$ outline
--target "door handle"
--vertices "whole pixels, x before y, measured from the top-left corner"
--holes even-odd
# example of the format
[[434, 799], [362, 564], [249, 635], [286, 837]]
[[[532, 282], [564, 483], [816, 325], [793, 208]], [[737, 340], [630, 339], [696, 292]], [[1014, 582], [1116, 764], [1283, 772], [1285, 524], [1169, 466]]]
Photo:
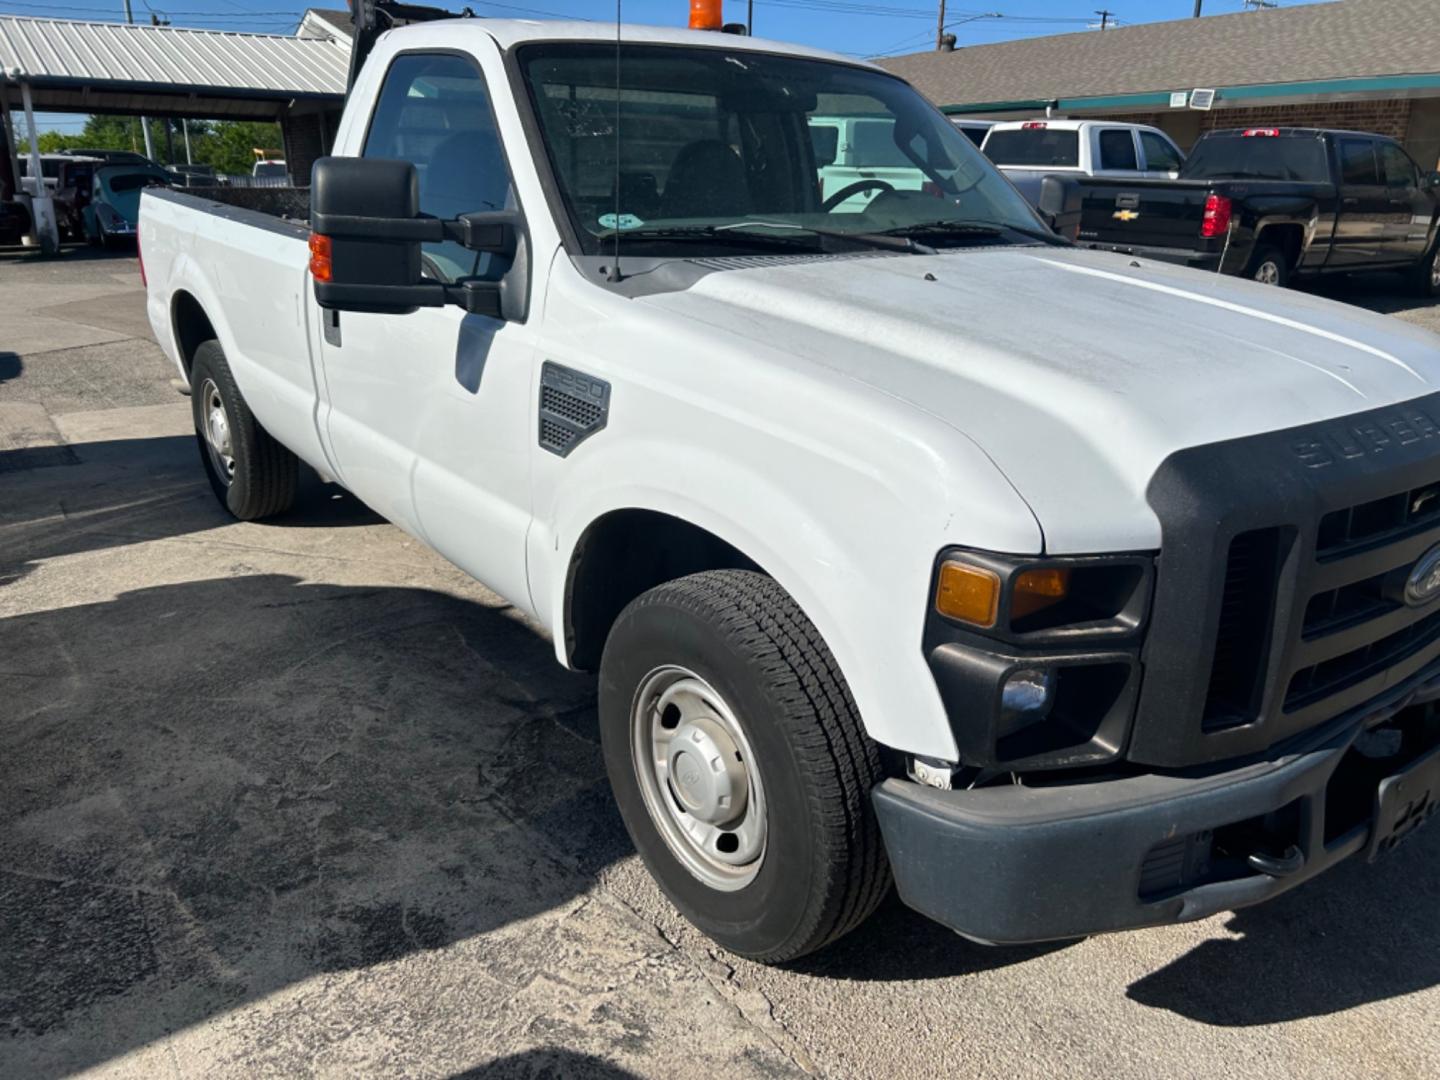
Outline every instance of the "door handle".
[[1342, 206], [1353, 206], [1358, 205], [1360, 201], [1358, 197], [1342, 197]]

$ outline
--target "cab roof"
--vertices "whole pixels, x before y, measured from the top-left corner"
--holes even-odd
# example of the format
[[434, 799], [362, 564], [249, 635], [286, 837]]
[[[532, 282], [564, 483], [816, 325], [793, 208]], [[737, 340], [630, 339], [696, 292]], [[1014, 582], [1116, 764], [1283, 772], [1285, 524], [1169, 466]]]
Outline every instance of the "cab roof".
[[[505, 50], [532, 42], [588, 42], [615, 43], [617, 25], [611, 21], [461, 18], [421, 24], [465, 31], [477, 30], [488, 34]], [[624, 23], [619, 28], [620, 40], [625, 43], [642, 44], [682, 45], [772, 53], [826, 60], [853, 66], [882, 70], [875, 65], [836, 53], [780, 41], [724, 33]]]

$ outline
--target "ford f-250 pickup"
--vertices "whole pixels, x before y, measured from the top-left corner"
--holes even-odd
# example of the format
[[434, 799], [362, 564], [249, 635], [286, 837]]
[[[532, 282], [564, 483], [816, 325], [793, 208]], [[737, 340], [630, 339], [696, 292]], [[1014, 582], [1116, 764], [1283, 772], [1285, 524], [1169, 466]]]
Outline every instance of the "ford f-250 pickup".
[[[201, 460], [222, 503], [243, 520], [280, 515], [295, 498], [297, 459], [343, 486], [549, 628], [562, 664], [599, 671], [599, 724], [612, 789], [638, 852], [680, 912], [736, 953], [776, 962], [818, 948], [861, 923], [891, 886], [915, 909], [981, 942], [1027, 942], [1190, 920], [1273, 897], [1349, 858], [1381, 855], [1430, 814], [1440, 793], [1440, 342], [1418, 328], [1321, 299], [1072, 246], [1055, 237], [966, 137], [901, 79], [835, 55], [720, 33], [474, 19], [411, 24], [379, 36], [352, 87], [333, 153], [267, 214], [182, 191], [146, 191], [139, 226], [151, 324], [190, 390]], [[925, 178], [840, 215], [821, 206], [809, 117], [850, 113], [888, 118], [897, 147]], [[626, 197], [637, 188], [658, 196], [643, 214]]]
[[1069, 234], [1083, 245], [1171, 261], [1284, 286], [1294, 278], [1395, 270], [1410, 277], [1417, 293], [1440, 297], [1440, 173], [1423, 173], [1396, 140], [1368, 133], [1290, 128], [1247, 128], [1212, 132], [1200, 138], [1176, 180], [1083, 179], [1049, 186], [1050, 200], [1069, 204]]

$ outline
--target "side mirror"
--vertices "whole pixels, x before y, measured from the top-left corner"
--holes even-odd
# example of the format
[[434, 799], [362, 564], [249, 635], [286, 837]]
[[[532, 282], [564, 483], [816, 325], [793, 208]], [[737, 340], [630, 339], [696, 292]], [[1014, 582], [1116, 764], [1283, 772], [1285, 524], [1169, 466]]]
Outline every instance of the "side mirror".
[[1422, 180], [1422, 186], [1425, 190], [1434, 191], [1440, 191], [1440, 172], [1430, 172], [1425, 175]]
[[317, 302], [322, 308], [362, 312], [408, 314], [422, 307], [438, 307], [452, 302], [473, 313], [522, 320], [525, 316], [524, 290], [507, 289], [504, 282], [462, 281], [453, 285], [429, 280], [422, 275], [421, 244], [451, 240], [475, 251], [511, 257], [521, 264], [519, 215], [512, 212], [479, 212], [448, 221], [420, 213], [418, 175], [413, 163], [401, 160], [327, 157], [314, 162], [311, 193], [311, 268]]

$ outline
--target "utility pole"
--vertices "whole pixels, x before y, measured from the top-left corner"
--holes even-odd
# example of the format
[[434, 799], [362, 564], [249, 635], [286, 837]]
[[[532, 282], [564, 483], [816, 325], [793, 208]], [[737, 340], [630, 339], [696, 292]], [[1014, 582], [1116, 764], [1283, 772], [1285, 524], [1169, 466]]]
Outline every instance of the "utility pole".
[[184, 139], [186, 158], [186, 164], [189, 165], [193, 164], [190, 138], [188, 130], [188, 119], [182, 118], [181, 122]]
[[[153, 160], [154, 156], [152, 142], [152, 138], [147, 118], [141, 114], [140, 122], [144, 140], [146, 157]], [[123, 0], [127, 24], [134, 24], [133, 15], [131, 5], [131, 0]]]
[[1102, 20], [1100, 26], [1102, 32], [1108, 28], [1108, 22], [1113, 13], [1109, 12], [1108, 9], [1095, 10], [1095, 14], [1100, 15]]
[[1200, 18], [1202, 13], [1202, 8], [1203, 0], [1195, 0], [1193, 18]]
[[754, 0], [749, 0], [747, 7], [747, 19], [746, 23], [747, 31], [747, 36], [753, 36], [753, 14]]
[[945, 24], [946, 0], [939, 0], [938, 11], [936, 44], [935, 46], [937, 51], [943, 49], [943, 39]]

